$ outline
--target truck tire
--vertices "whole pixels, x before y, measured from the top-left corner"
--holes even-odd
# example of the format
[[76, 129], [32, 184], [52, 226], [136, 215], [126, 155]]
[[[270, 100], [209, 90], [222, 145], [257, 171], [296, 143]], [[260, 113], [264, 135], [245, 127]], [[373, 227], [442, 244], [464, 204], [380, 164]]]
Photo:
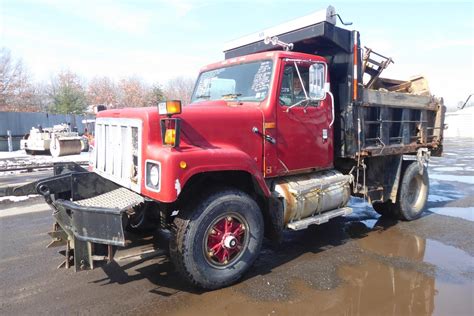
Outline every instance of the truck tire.
[[401, 220], [411, 221], [420, 217], [426, 204], [429, 192], [429, 180], [427, 167], [423, 166], [423, 174], [420, 174], [418, 162], [412, 162], [405, 170], [400, 185], [397, 203], [395, 205], [395, 210]]
[[202, 288], [211, 290], [227, 286], [239, 280], [252, 265], [259, 254], [263, 238], [264, 224], [261, 210], [255, 201], [248, 195], [238, 190], [229, 189], [216, 193], [210, 194], [199, 202], [195, 203], [195, 207], [188, 210], [181, 211], [174, 219], [170, 246], [170, 256], [178, 271], [189, 283]]
[[390, 201], [382, 202], [375, 202], [372, 206], [377, 213], [383, 216], [409, 221], [416, 219], [421, 216], [427, 200], [429, 189], [429, 181], [427, 168], [423, 166], [423, 175], [420, 176], [418, 164], [417, 162], [413, 162], [405, 169], [403, 175], [399, 188], [397, 204]]

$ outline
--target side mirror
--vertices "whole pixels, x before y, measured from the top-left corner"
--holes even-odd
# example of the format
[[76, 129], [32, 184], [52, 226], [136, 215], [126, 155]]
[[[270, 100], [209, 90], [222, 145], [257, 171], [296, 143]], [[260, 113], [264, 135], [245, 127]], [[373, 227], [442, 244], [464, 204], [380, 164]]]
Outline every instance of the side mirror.
[[325, 68], [324, 64], [320, 63], [315, 63], [310, 66], [309, 71], [309, 98], [312, 100], [323, 100], [326, 98], [325, 79]]

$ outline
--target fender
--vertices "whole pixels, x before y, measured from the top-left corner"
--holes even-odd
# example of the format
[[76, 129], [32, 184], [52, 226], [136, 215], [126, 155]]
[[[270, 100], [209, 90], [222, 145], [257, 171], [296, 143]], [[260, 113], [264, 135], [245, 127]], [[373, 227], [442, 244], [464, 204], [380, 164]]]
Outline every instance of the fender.
[[159, 191], [149, 189], [145, 184], [145, 179], [142, 185], [142, 194], [161, 202], [170, 203], [176, 201], [182, 189], [190, 178], [194, 175], [207, 172], [226, 171], [243, 171], [248, 173], [255, 179], [263, 193], [268, 197], [270, 196], [270, 191], [264, 180], [260, 165], [261, 165], [261, 157], [251, 157], [246, 153], [234, 147], [229, 146], [225, 146], [209, 148], [201, 148], [193, 146], [181, 149], [153, 148], [149, 148], [149, 156], [148, 161], [159, 163], [161, 166], [161, 174], [160, 179], [161, 183]]

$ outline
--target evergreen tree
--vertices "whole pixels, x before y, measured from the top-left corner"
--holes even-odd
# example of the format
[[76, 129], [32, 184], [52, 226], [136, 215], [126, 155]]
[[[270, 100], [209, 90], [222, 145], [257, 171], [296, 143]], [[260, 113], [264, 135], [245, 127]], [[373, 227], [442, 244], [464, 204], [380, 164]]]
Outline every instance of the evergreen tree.
[[87, 105], [85, 91], [77, 75], [71, 72], [64, 72], [59, 74], [55, 81], [51, 85], [52, 89], [50, 94], [53, 102], [50, 109], [53, 113], [68, 114], [68, 113], [81, 114], [85, 112]]

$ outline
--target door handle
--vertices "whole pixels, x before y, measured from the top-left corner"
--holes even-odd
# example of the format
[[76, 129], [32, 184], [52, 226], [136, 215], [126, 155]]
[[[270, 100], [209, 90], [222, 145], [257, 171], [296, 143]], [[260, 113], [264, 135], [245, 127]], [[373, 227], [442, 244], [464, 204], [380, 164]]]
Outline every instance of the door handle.
[[262, 131], [261, 133], [257, 127], [253, 127], [252, 130], [252, 132], [258, 135], [260, 135], [267, 141], [272, 144], [276, 144], [276, 140], [272, 137], [269, 135], [263, 134]]

